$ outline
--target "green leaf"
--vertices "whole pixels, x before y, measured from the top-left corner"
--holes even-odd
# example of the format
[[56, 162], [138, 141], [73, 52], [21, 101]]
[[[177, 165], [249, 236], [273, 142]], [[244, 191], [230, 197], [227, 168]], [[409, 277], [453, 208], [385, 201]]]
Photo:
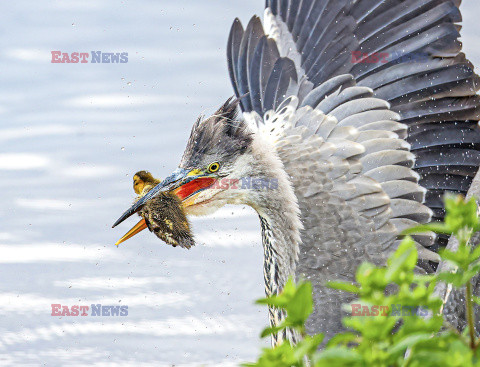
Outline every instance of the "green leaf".
[[294, 282], [291, 277], [290, 277], [286, 283], [281, 293], [277, 295], [273, 295], [256, 301], [257, 304], [265, 304], [276, 307], [283, 308], [290, 303], [291, 300], [294, 296], [297, 289]]
[[445, 205], [446, 213], [444, 221], [446, 227], [456, 234], [465, 227], [476, 231], [479, 229], [479, 220], [477, 212], [477, 205], [474, 197], [467, 201], [466, 202], [462, 195], [446, 195], [445, 200]]
[[408, 235], [429, 232], [433, 232], [441, 234], [450, 234], [453, 232], [443, 223], [427, 223], [429, 224], [424, 224], [412, 227], [405, 230], [400, 234], [404, 235]]
[[476, 246], [478, 247], [475, 247], [470, 256], [470, 258], [471, 262], [472, 262], [480, 258], [480, 246]]
[[352, 293], [359, 293], [360, 289], [358, 287], [351, 283], [335, 281], [331, 281], [327, 282], [327, 287], [334, 289], [341, 290]]
[[363, 356], [359, 352], [355, 350], [349, 349], [345, 347], [335, 347], [323, 351], [316, 356], [314, 360], [314, 367], [329, 367], [336, 366], [334, 367], [351, 366], [363, 366], [365, 363]]
[[281, 325], [269, 327], [266, 328], [261, 332], [260, 337], [263, 338], [272, 334], [274, 334], [282, 330], [286, 327], [285, 325], [281, 324]]
[[286, 310], [286, 316], [282, 325], [278, 325], [274, 328], [267, 328], [261, 333], [262, 337], [278, 332], [281, 329], [287, 327], [295, 328], [302, 332], [304, 329], [304, 324], [313, 310], [312, 287], [310, 282], [299, 282], [296, 286], [292, 278], [289, 279], [280, 294], [257, 300], [256, 304], [263, 304]]
[[281, 367], [302, 366], [302, 361], [295, 357], [293, 347], [288, 343], [283, 343], [278, 346], [274, 348], [267, 348], [263, 349], [262, 353], [258, 359], [257, 363], [251, 363], [243, 364], [243, 366], [254, 367]]
[[480, 269], [480, 264], [474, 264], [476, 265], [472, 265], [464, 272], [462, 280], [463, 284], [465, 284], [468, 282], [479, 273]]
[[322, 342], [324, 338], [324, 334], [317, 334], [312, 337], [307, 335], [300, 342], [295, 345], [293, 354], [295, 359], [302, 360], [305, 356], [309, 356], [315, 352], [318, 348], [318, 347]]
[[446, 260], [460, 267], [463, 267], [465, 263], [468, 259], [469, 254], [464, 252], [465, 245], [461, 250], [460, 245], [456, 252], [451, 251], [448, 249], [440, 249], [439, 254], [443, 260]]
[[475, 303], [479, 305], [480, 305], [480, 297], [478, 297], [474, 295], [472, 295], [472, 298]]
[[415, 334], [409, 335], [402, 339], [394, 345], [388, 350], [388, 353], [393, 355], [399, 353], [403, 353], [407, 350], [406, 349], [411, 347], [420, 342], [428, 340], [432, 338], [432, 333], [417, 333], [419, 334]]
[[395, 277], [399, 275], [399, 273], [407, 269], [411, 270], [415, 268], [418, 256], [414, 241], [410, 237], [406, 237], [392, 256], [387, 260], [388, 267], [385, 276], [386, 279], [390, 280], [394, 280]]
[[464, 285], [463, 282], [463, 274], [458, 272], [452, 273], [447, 272], [443, 272], [443, 273], [438, 274], [438, 279], [447, 283], [449, 283], [453, 285], [458, 288], [462, 287]]
[[370, 263], [366, 262], [364, 262], [357, 268], [356, 277], [357, 282], [361, 284], [362, 285], [369, 282], [372, 275], [375, 271], [376, 269], [374, 265]]
[[336, 346], [340, 344], [347, 344], [351, 342], [358, 341], [359, 337], [357, 334], [349, 332], [345, 332], [343, 333], [337, 334], [334, 336], [327, 342], [326, 347], [327, 349]]
[[291, 301], [285, 308], [287, 312], [287, 319], [291, 324], [300, 326], [304, 324], [313, 310], [312, 289], [311, 283], [302, 283], [297, 287], [296, 291], [291, 300]]

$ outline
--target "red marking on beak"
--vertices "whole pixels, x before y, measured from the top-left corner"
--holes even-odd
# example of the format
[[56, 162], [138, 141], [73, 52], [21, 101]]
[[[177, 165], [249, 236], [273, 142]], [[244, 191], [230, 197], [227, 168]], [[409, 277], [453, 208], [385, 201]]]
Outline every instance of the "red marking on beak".
[[211, 178], [199, 178], [185, 184], [174, 190], [174, 193], [182, 200], [186, 198], [197, 191], [213, 185], [216, 180], [217, 179]]

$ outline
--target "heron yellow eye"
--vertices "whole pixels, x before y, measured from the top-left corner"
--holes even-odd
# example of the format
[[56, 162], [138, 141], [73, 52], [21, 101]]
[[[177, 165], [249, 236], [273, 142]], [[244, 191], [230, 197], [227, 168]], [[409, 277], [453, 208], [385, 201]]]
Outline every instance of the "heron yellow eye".
[[219, 167], [220, 169], [220, 164], [218, 162], [214, 162], [209, 165], [208, 170], [210, 173], [214, 173], [214, 172], [218, 171]]

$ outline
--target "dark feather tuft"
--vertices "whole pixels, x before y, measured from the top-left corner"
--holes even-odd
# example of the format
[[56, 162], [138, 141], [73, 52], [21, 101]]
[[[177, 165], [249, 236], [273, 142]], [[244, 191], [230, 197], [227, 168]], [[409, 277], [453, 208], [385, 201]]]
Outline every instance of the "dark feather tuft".
[[237, 119], [238, 113], [238, 106], [240, 102], [240, 98], [238, 98], [230, 97], [215, 113], [214, 115], [221, 116], [226, 119], [231, 121], [235, 121]]
[[240, 99], [231, 97], [227, 100], [213, 115], [206, 119], [199, 118], [194, 125], [185, 151], [180, 166], [186, 168], [201, 166], [203, 163], [215, 160], [227, 161], [235, 158], [244, 153], [248, 148], [253, 138], [245, 122], [237, 119], [238, 115], [238, 107]]

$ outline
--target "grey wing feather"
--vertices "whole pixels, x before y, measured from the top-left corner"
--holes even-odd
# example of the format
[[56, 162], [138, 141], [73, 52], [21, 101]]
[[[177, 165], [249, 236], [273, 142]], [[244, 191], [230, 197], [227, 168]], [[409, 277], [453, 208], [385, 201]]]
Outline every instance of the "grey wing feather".
[[347, 88], [340, 92], [336, 95], [330, 95], [328, 99], [326, 98], [315, 106], [311, 106], [318, 109], [327, 114], [334, 110], [342, 104], [353, 99], [357, 99], [366, 97], [370, 97], [372, 94], [372, 89], [365, 87], [359, 87], [355, 88]]
[[318, 104], [328, 96], [332, 94], [337, 90], [341, 89], [355, 85], [355, 81], [352, 75], [348, 74], [344, 74], [332, 78], [328, 80], [321, 85], [310, 91], [305, 97], [301, 103], [301, 107], [309, 105], [314, 108], [316, 108]]

